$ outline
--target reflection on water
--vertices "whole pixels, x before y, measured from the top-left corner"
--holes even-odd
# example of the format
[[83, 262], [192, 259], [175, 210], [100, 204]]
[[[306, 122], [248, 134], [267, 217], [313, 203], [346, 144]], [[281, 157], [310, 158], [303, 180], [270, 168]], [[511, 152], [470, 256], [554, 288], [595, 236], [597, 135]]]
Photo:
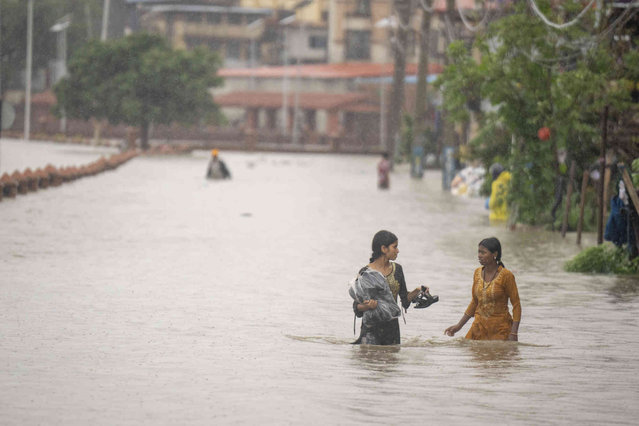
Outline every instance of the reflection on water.
[[399, 345], [380, 346], [368, 345], [353, 345], [352, 356], [353, 365], [357, 365], [371, 372], [379, 374], [368, 375], [364, 378], [374, 381], [381, 380], [386, 377], [396, 373], [396, 367], [400, 360], [399, 355], [401, 349]]
[[639, 277], [635, 276], [628, 277], [618, 277], [615, 281], [614, 285], [609, 289], [609, 293], [614, 297], [613, 301], [618, 302], [629, 302], [634, 300], [639, 294]]
[[509, 368], [516, 367], [521, 360], [519, 356], [519, 346], [517, 342], [503, 341], [481, 341], [463, 340], [463, 346], [470, 352], [474, 368], [489, 370], [499, 369], [503, 371]]

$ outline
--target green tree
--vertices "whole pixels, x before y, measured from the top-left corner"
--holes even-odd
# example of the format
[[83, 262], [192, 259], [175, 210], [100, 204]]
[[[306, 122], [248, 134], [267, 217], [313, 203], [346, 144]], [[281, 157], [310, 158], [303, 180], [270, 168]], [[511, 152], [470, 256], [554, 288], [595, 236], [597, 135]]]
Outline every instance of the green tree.
[[209, 88], [222, 84], [222, 79], [216, 75], [221, 60], [214, 54], [204, 49], [189, 51], [172, 49], [162, 37], [146, 34], [136, 34], [118, 40], [103, 42], [94, 41], [89, 43], [74, 56], [69, 65], [69, 75], [54, 87], [58, 102], [57, 111], [65, 110], [67, 116], [86, 120], [90, 118], [106, 119], [113, 124], [122, 123], [140, 128], [141, 141], [143, 149], [148, 149], [149, 124], [154, 123], [169, 125], [173, 122], [191, 124], [206, 118], [216, 110]]
[[[493, 23], [484, 35], [476, 39], [474, 47], [482, 54], [480, 63], [474, 60], [470, 49], [454, 43], [448, 51], [450, 64], [446, 69], [439, 83], [444, 95], [444, 106], [450, 120], [463, 124], [469, 117], [469, 105], [476, 105], [479, 99], [486, 99], [494, 106], [491, 110], [479, 116], [480, 132], [472, 142], [473, 152], [484, 160], [486, 166], [497, 160], [504, 162], [513, 174], [509, 201], [517, 207], [520, 221], [533, 224], [548, 222], [558, 176], [565, 171], [559, 167], [558, 150], [565, 149], [570, 160], [575, 160], [583, 171], [597, 158], [600, 139], [600, 116], [604, 105], [610, 105], [613, 110], [622, 111], [628, 106], [629, 92], [613, 82], [622, 80], [630, 74], [620, 64], [632, 64], [633, 56], [624, 61], [618, 61], [610, 50], [610, 33], [592, 33], [595, 23], [594, 13], [584, 15], [582, 24], [559, 30], [547, 26], [532, 13], [525, 3], [516, 4], [514, 13]], [[541, 127], [551, 128], [551, 139], [540, 141], [536, 134]], [[546, 14], [550, 16], [550, 2], [538, 1]], [[565, 2], [564, 7], [569, 13], [571, 4], [577, 11], [578, 3]]]
[[[49, 0], [43, 1], [35, 0], [34, 5], [33, 38], [33, 70], [47, 66], [48, 62], [56, 57], [56, 37], [50, 30], [56, 21], [66, 15], [71, 15], [71, 24], [67, 31], [68, 55], [73, 53], [91, 38], [90, 30], [99, 25], [102, 8], [102, 0]], [[18, 76], [25, 72], [26, 56], [27, 18], [27, 0], [0, 0], [0, 59], [1, 87], [5, 90], [12, 87], [20, 87]]]

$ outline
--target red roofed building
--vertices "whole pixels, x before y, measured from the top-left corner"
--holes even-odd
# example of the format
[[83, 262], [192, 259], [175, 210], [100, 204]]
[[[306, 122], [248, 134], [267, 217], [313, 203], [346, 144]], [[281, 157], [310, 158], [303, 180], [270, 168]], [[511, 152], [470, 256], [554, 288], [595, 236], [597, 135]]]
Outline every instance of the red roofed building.
[[[225, 78], [224, 86], [215, 90], [214, 101], [223, 108], [225, 116], [242, 127], [250, 135], [255, 135], [257, 142], [277, 137], [278, 141], [306, 143], [332, 143], [339, 138], [342, 144], [349, 144], [361, 150], [381, 151], [385, 148], [382, 133], [386, 118], [380, 111], [387, 110], [394, 65], [355, 62], [334, 64], [314, 64], [284, 67], [264, 67], [249, 69], [228, 68], [220, 70], [219, 75]], [[414, 101], [414, 91], [417, 69], [417, 64], [408, 64], [406, 68], [407, 82], [407, 108], [411, 108]], [[429, 69], [431, 82], [442, 70], [442, 65], [430, 64]]]

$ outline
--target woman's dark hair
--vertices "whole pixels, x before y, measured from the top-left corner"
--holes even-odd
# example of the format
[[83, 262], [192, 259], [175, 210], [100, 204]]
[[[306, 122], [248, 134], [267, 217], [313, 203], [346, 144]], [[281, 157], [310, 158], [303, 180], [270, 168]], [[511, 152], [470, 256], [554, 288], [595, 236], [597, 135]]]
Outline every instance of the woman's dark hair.
[[502, 254], [502, 250], [500, 242], [496, 237], [492, 237], [481, 240], [479, 244], [487, 249], [492, 253], [497, 253], [496, 260], [497, 264], [505, 268], [505, 266], [501, 260]]
[[390, 231], [382, 230], [377, 232], [374, 236], [372, 243], [372, 254], [370, 260], [371, 263], [381, 256], [383, 255], [382, 246], [389, 246], [394, 243], [398, 241], [398, 237]]

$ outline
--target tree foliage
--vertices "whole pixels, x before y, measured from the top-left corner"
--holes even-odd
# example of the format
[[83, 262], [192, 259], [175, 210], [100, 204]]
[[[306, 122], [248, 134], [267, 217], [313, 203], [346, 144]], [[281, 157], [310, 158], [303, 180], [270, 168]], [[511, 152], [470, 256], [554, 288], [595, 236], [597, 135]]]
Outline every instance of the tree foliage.
[[[71, 15], [71, 24], [67, 31], [68, 55], [72, 54], [92, 37], [91, 29], [97, 28], [100, 19], [102, 8], [102, 0], [53, 0], [39, 1], [35, 0], [34, 5], [33, 28], [33, 69], [46, 67], [49, 61], [56, 57], [56, 36], [50, 30], [56, 21], [66, 15]], [[0, 68], [3, 91], [10, 87], [20, 87], [19, 77], [25, 71], [26, 57], [27, 22], [27, 0], [0, 0], [0, 19], [1, 23], [0, 32]]]
[[[611, 48], [610, 40], [594, 30], [596, 18], [594, 12], [585, 15], [580, 24], [561, 30], [548, 27], [532, 13], [525, 3], [518, 3], [512, 14], [494, 22], [483, 35], [479, 36], [472, 47], [453, 42], [448, 51], [450, 64], [437, 82], [443, 93], [443, 104], [449, 118], [458, 123], [467, 121], [472, 110], [484, 99], [491, 107], [484, 111], [475, 111], [480, 128], [477, 136], [471, 143], [473, 156], [482, 160], [487, 167], [493, 162], [500, 161], [510, 169], [513, 175], [509, 201], [519, 215], [518, 220], [532, 224], [549, 222], [557, 179], [567, 169], [558, 162], [558, 151], [566, 150], [569, 161], [575, 160], [579, 167], [578, 174], [597, 159], [600, 140], [600, 118], [604, 105], [609, 105], [613, 110], [622, 111], [629, 106], [630, 94], [623, 82], [634, 75], [637, 60], [635, 51], [616, 56]], [[539, 139], [536, 132], [543, 127], [551, 128], [551, 138], [545, 142]], [[550, 16], [550, 2], [538, 1], [539, 6]], [[568, 10], [573, 2], [565, 2], [564, 8]]]
[[67, 116], [86, 120], [90, 118], [106, 119], [113, 124], [121, 123], [140, 127], [143, 147], [147, 148], [149, 124], [153, 123], [169, 125], [173, 122], [191, 124], [207, 117], [216, 110], [209, 89], [221, 84], [221, 78], [216, 75], [220, 62], [218, 56], [203, 49], [189, 51], [172, 49], [162, 37], [146, 34], [136, 34], [121, 39], [105, 42], [91, 41], [73, 57], [69, 65], [69, 75], [54, 87], [58, 102], [58, 111], [64, 110]]
[[606, 243], [585, 249], [573, 258], [564, 264], [564, 269], [569, 272], [598, 273], [631, 274], [637, 274], [639, 271], [639, 258], [629, 259], [627, 250], [621, 247], [616, 247], [610, 243]]

